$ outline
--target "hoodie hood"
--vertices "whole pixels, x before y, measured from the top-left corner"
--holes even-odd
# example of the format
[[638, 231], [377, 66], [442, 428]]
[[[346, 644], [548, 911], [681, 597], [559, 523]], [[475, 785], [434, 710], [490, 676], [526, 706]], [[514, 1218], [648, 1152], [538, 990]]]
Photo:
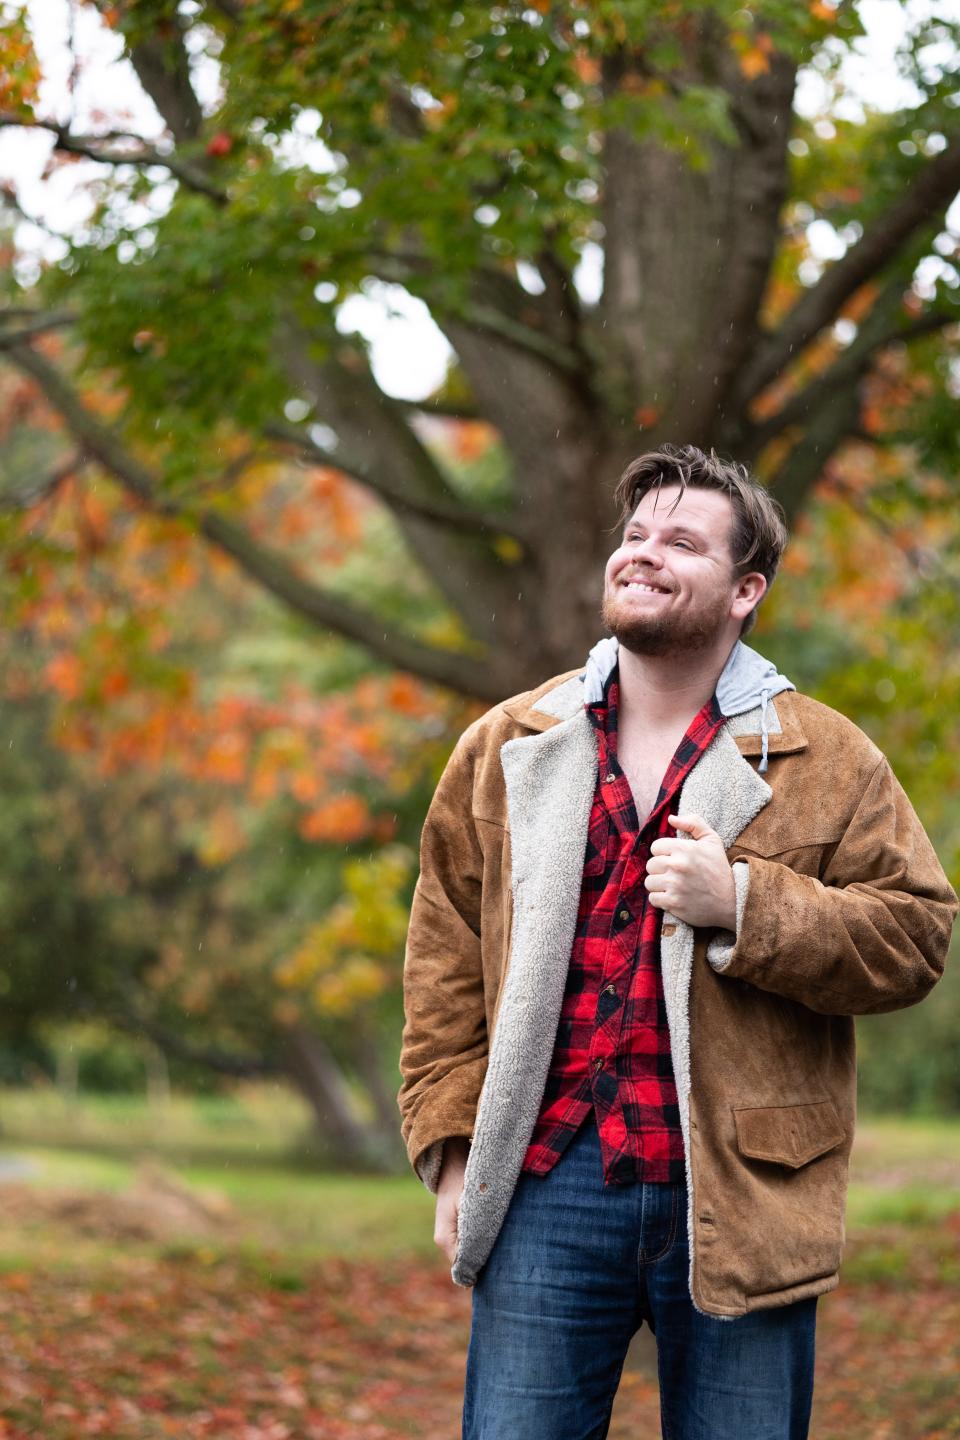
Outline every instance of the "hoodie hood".
[[[787, 677], [778, 672], [775, 665], [739, 639], [733, 647], [717, 682], [716, 695], [721, 712], [727, 719], [760, 707], [760, 727], [762, 738], [762, 753], [759, 771], [766, 772], [768, 760], [767, 704], [772, 697], [786, 690], [794, 690], [795, 686]], [[597, 643], [589, 652], [584, 675], [584, 702], [587, 706], [602, 701], [606, 681], [618, 661], [619, 645], [615, 638], [607, 637]]]
[[795, 685], [784, 675], [778, 672], [775, 665], [739, 639], [734, 646], [717, 682], [716, 693], [720, 708], [725, 717], [743, 714], [759, 705], [764, 706], [769, 699], [786, 690], [795, 690]]

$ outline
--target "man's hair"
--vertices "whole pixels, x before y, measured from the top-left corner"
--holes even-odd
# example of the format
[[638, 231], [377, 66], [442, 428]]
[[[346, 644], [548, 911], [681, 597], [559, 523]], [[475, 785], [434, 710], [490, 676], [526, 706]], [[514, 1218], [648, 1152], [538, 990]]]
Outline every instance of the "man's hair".
[[[620, 527], [624, 527], [646, 494], [665, 485], [680, 485], [681, 494], [688, 488], [718, 491], [729, 498], [733, 512], [730, 541], [735, 576], [758, 572], [764, 575], [769, 589], [775, 578], [787, 539], [787, 529], [782, 507], [767, 490], [751, 477], [744, 465], [718, 457], [713, 449], [707, 454], [693, 445], [679, 446], [664, 444], [659, 450], [647, 452], [629, 463], [620, 478], [615, 493], [620, 509]], [[741, 635], [753, 627], [757, 606], [743, 621]]]

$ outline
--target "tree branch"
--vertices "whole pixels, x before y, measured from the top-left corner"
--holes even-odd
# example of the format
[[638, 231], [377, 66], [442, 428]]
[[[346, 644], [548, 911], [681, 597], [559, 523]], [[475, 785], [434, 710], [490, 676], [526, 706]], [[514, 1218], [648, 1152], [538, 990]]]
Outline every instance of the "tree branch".
[[843, 257], [830, 266], [817, 284], [807, 291], [760, 348], [753, 363], [746, 368], [736, 389], [740, 403], [746, 404], [783, 371], [806, 344], [831, 322], [851, 295], [895, 257], [912, 234], [950, 204], [960, 187], [960, 138], [954, 137], [949, 146], [926, 164], [916, 179], [882, 215], [875, 219]]
[[495, 512], [473, 510], [458, 504], [445, 502], [441, 499], [424, 502], [400, 491], [378, 473], [372, 473], [359, 461], [337, 451], [328, 452], [314, 442], [294, 424], [274, 421], [263, 429], [266, 436], [295, 446], [301, 453], [317, 463], [340, 471], [375, 494], [395, 512], [425, 520], [468, 534], [481, 535], [507, 535], [522, 541], [522, 535], [513, 522]]
[[[110, 132], [102, 136], [80, 136], [72, 134], [68, 128], [50, 120], [34, 120], [27, 122], [15, 114], [0, 111], [0, 128], [16, 128], [41, 131], [53, 135], [55, 151], [84, 157], [101, 164], [114, 166], [129, 165], [138, 167], [155, 166], [163, 167], [188, 188], [205, 195], [219, 206], [226, 205], [228, 198], [225, 192], [214, 184], [199, 167], [192, 165], [176, 156], [151, 147], [141, 137], [125, 132]], [[126, 141], [137, 146], [136, 150], [102, 148], [111, 144], [123, 146]]]
[[183, 41], [183, 31], [190, 23], [181, 17], [175, 0], [168, 0], [168, 15], [164, 33], [127, 44], [130, 60], [142, 85], [178, 143], [188, 142], [197, 138], [202, 130], [203, 115], [191, 82], [189, 61]]
[[915, 339], [919, 339], [955, 324], [960, 324], [960, 313], [940, 311], [933, 309], [919, 315], [912, 321], [892, 332], [888, 338], [889, 342], [898, 341], [908, 344]]
[[856, 384], [869, 368], [877, 353], [893, 340], [901, 338], [903, 327], [898, 329], [891, 321], [901, 309], [904, 292], [904, 281], [896, 276], [888, 284], [860, 325], [856, 338], [825, 371], [815, 377], [801, 390], [785, 402], [779, 411], [747, 432], [746, 447], [751, 455], [757, 454], [769, 441], [792, 425], [806, 423], [839, 391], [845, 390]]
[[466, 304], [457, 311], [460, 322], [482, 332], [487, 332], [513, 346], [550, 363], [554, 367], [570, 375], [580, 376], [583, 371], [583, 357], [576, 350], [539, 330], [515, 320], [490, 305], [475, 302]]
[[[956, 594], [960, 594], [960, 575], [945, 563], [940, 553], [933, 546], [905, 545], [898, 529], [850, 486], [838, 477], [830, 476], [830, 488], [837, 494], [855, 511], [875, 527], [903, 557], [908, 565], [922, 584], [945, 585]], [[875, 438], [867, 436], [869, 443], [876, 444]]]
[[69, 479], [78, 473], [88, 461], [86, 454], [81, 450], [75, 452], [52, 469], [43, 479], [17, 494], [0, 498], [0, 510], [22, 510], [30, 508], [52, 495]]
[[[435, 268], [432, 261], [416, 254], [366, 252], [378, 276], [388, 281], [409, 286], [426, 302], [440, 325], [447, 318], [493, 336], [517, 349], [547, 361], [558, 370], [583, 377], [586, 361], [574, 344], [540, 325], [531, 325], [516, 317], [520, 309], [538, 311], [545, 320], [547, 312], [541, 298], [525, 291], [506, 275], [487, 270], [477, 270], [472, 277], [473, 295], [458, 303], [432, 296], [430, 282]], [[568, 306], [569, 316], [576, 316], [575, 306]], [[569, 334], [570, 324], [562, 328]]]
[[12, 361], [41, 385], [48, 399], [90, 455], [105, 467], [128, 491], [153, 512], [195, 523], [200, 532], [236, 561], [246, 573], [298, 615], [363, 646], [380, 661], [421, 678], [491, 702], [503, 697], [503, 682], [490, 658], [439, 649], [408, 636], [371, 612], [363, 610], [297, 574], [282, 554], [258, 541], [235, 520], [212, 510], [193, 511], [163, 496], [154, 476], [88, 408], [57, 367], [35, 350], [23, 345], [9, 349]]
[[192, 1046], [175, 1032], [137, 1012], [135, 1008], [121, 1008], [115, 1004], [108, 1010], [108, 1018], [118, 1028], [131, 1035], [150, 1039], [166, 1054], [220, 1073], [238, 1078], [274, 1076], [284, 1073], [284, 1068], [278, 1062], [264, 1058], [254, 1059], [231, 1054], [214, 1047]]
[[[277, 327], [275, 343], [280, 362], [295, 387], [314, 398], [318, 413], [327, 420], [337, 435], [351, 466], [357, 466], [360, 474], [375, 476], [389, 463], [391, 492], [419, 507], [456, 513], [465, 507], [406, 418], [404, 411], [379, 388], [370, 370], [366, 355], [344, 341], [334, 358], [319, 359], [314, 353], [312, 338], [295, 319], [289, 317]], [[516, 589], [516, 573], [505, 565], [485, 537], [455, 532], [415, 513], [394, 512], [410, 548], [475, 637], [484, 642], [496, 638], [495, 614], [505, 614]]]
[[402, 410], [440, 418], [467, 422], [487, 419], [476, 406], [466, 401], [459, 402], [439, 400], [429, 397], [420, 401], [398, 398], [395, 402]]
[[0, 351], [10, 350], [35, 337], [54, 329], [63, 328], [75, 322], [76, 317], [72, 312], [65, 310], [46, 312], [17, 307], [11, 310], [0, 308], [0, 324], [8, 315], [27, 322], [14, 330], [0, 330]]
[[336, 595], [297, 575], [279, 552], [255, 540], [242, 526], [220, 513], [206, 512], [200, 517], [199, 528], [204, 535], [240, 564], [241, 568], [292, 610], [316, 625], [333, 631], [365, 647], [370, 653], [387, 664], [425, 679], [482, 698], [502, 698], [502, 688], [484, 679], [485, 662], [474, 657], [431, 647], [397, 630], [369, 611], [362, 611]]
[[777, 472], [770, 480], [769, 488], [783, 506], [788, 526], [792, 527], [829, 458], [843, 440], [858, 428], [860, 416], [859, 382], [835, 390], [822, 406]]

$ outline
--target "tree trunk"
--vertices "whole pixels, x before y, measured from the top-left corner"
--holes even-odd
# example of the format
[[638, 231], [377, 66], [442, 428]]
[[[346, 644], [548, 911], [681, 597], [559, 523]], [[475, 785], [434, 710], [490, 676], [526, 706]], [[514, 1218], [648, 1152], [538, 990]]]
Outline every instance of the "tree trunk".
[[144, 1047], [144, 1060], [148, 1103], [151, 1109], [158, 1112], [164, 1111], [168, 1108], [170, 1099], [170, 1076], [166, 1055], [159, 1046], [148, 1040]]
[[339, 1165], [369, 1168], [372, 1151], [376, 1149], [368, 1130], [357, 1118], [343, 1074], [325, 1042], [320, 1036], [303, 1026], [289, 1028], [283, 1057], [288, 1076], [307, 1101], [313, 1113], [316, 1137]]
[[388, 1085], [381, 1062], [381, 1050], [375, 1029], [364, 1017], [360, 1016], [351, 1021], [351, 1059], [373, 1107], [375, 1118], [375, 1134], [378, 1151], [385, 1163], [399, 1165], [404, 1161], [405, 1153], [400, 1137], [400, 1117], [395, 1090]]

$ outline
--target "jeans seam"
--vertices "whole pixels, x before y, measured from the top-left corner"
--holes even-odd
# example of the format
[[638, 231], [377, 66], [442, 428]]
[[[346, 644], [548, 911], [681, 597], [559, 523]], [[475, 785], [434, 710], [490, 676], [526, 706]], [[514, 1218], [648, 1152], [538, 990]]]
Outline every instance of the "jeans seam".
[[660, 1343], [657, 1340], [657, 1359], [658, 1387], [660, 1406], [661, 1440], [672, 1440], [672, 1425], [668, 1424], [666, 1413], [665, 1395]]
[[612, 1387], [608, 1407], [600, 1423], [600, 1427], [596, 1433], [596, 1440], [604, 1440], [608, 1434], [614, 1406], [619, 1389], [626, 1360], [627, 1351], [625, 1350], [623, 1359], [618, 1370], [615, 1381]]
[[638, 1267], [644, 1267], [656, 1263], [665, 1257], [676, 1242], [678, 1225], [677, 1224], [678, 1217], [679, 1185], [673, 1185], [673, 1190], [670, 1226], [667, 1238], [661, 1250], [655, 1255], [642, 1259], [638, 1252]]

